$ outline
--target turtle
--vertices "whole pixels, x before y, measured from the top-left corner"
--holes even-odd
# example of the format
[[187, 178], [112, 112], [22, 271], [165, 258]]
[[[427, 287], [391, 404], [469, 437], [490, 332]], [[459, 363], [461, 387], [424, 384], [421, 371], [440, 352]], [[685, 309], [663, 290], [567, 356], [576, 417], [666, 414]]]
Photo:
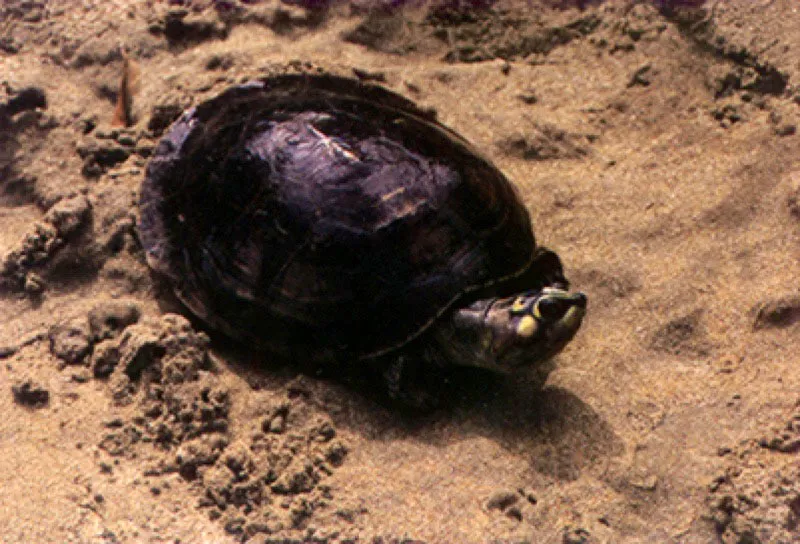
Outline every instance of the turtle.
[[413, 406], [426, 404], [436, 394], [419, 386], [425, 373], [455, 366], [480, 367], [503, 373], [542, 367], [574, 337], [586, 312], [587, 296], [570, 290], [558, 254], [536, 244], [528, 211], [513, 184], [468, 141], [436, 120], [435, 113], [380, 85], [323, 72], [268, 75], [227, 89], [184, 112], [161, 137], [148, 164], [140, 190], [138, 232], [148, 265], [165, 280], [185, 307], [207, 327], [244, 344], [285, 359], [334, 368], [376, 369], [389, 399]]

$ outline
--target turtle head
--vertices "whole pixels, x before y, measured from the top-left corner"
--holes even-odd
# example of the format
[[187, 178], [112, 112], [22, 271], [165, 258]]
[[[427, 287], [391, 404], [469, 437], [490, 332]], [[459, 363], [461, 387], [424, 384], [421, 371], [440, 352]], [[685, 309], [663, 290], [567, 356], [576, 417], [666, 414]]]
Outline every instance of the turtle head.
[[496, 369], [509, 371], [531, 365], [554, 356], [573, 338], [580, 326], [586, 311], [587, 299], [583, 292], [572, 293], [558, 287], [551, 286], [509, 297], [478, 300], [469, 306], [455, 311], [450, 324], [449, 340], [456, 351], [454, 355], [466, 363]]

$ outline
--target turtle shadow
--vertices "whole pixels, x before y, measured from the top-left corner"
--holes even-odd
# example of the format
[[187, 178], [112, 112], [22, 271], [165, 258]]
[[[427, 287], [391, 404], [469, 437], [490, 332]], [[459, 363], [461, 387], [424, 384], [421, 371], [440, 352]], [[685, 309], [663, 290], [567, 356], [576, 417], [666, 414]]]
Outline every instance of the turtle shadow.
[[229, 367], [259, 388], [284, 388], [291, 393], [302, 390], [303, 400], [329, 416], [337, 428], [372, 441], [387, 442], [412, 440], [440, 448], [477, 436], [493, 441], [509, 452], [526, 459], [531, 470], [550, 480], [571, 481], [578, 479], [584, 470], [603, 470], [625, 450], [624, 442], [592, 407], [571, 391], [557, 386], [542, 387], [538, 377], [522, 375], [502, 375], [483, 369], [457, 367], [447, 374], [443, 405], [433, 411], [421, 411], [393, 402], [375, 382], [375, 377], [334, 376], [329, 372], [315, 372], [287, 363], [279, 363], [253, 368], [251, 355], [250, 362], [242, 360]]
[[352, 399], [353, 407], [342, 414], [332, 414], [335, 424], [374, 440], [416, 440], [436, 446], [447, 446], [475, 436], [480, 436], [495, 442], [508, 451], [527, 459], [530, 468], [544, 477], [561, 481], [575, 481], [584, 470], [607, 467], [611, 459], [624, 453], [624, 442], [592, 407], [571, 391], [557, 386], [542, 387], [537, 377], [522, 374], [502, 375], [487, 370], [471, 368], [457, 368], [449, 375], [447, 387], [448, 401], [442, 408], [427, 414], [399, 410], [380, 402], [375, 405], [374, 394]]
[[487, 376], [479, 371], [476, 376], [468, 368], [462, 377], [464, 392], [452, 410], [451, 420], [456, 430], [446, 441], [460, 440], [465, 436], [478, 435], [494, 440], [506, 449], [527, 459], [531, 468], [541, 474], [557, 480], [566, 481], [576, 480], [584, 470], [594, 467], [604, 468], [612, 458], [622, 455], [625, 449], [624, 442], [614, 431], [610, 424], [587, 403], [570, 390], [556, 386], [540, 387], [536, 380], [521, 376]]
[[455, 367], [439, 378], [443, 403], [438, 409], [421, 411], [391, 401], [378, 383], [381, 378], [379, 373], [352, 368], [346, 373], [342, 369], [310, 366], [280, 360], [252, 349], [204, 327], [162, 283], [156, 281], [157, 300], [162, 311], [180, 313], [190, 319], [195, 327], [208, 333], [212, 341], [212, 348], [225, 362], [225, 368], [240, 377], [254, 390], [284, 391], [330, 417], [337, 428], [371, 441], [412, 440], [443, 447], [478, 435], [498, 443], [506, 450], [527, 459], [531, 469], [544, 477], [561, 481], [575, 481], [584, 470], [604, 467], [624, 452], [624, 443], [607, 422], [589, 405], [573, 392], [557, 386], [541, 387], [540, 377], [523, 373], [505, 375], [479, 368]]

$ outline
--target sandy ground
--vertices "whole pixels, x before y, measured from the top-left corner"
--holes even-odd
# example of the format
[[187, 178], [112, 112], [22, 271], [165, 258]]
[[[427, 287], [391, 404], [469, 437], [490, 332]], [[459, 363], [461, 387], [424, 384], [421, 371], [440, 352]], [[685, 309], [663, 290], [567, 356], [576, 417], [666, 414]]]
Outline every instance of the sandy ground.
[[[20, 542], [358, 542], [391, 543], [800, 542], [800, 290], [800, 83], [800, 8], [795, 0], [579, 3], [499, 2], [490, 7], [443, 11], [420, 5], [391, 10], [361, 1], [318, 12], [276, 2], [4, 0], [0, 13], [0, 542]], [[162, 131], [180, 110], [237, 83], [266, 73], [314, 68], [371, 79], [415, 100], [480, 147], [517, 184], [530, 209], [539, 240], [558, 250], [574, 285], [590, 297], [590, 310], [579, 337], [561, 354], [544, 390], [535, 390], [523, 379], [463, 380], [464, 397], [431, 415], [411, 417], [391, 411], [358, 390], [309, 377], [208, 336], [186, 320], [148, 271], [136, 237], [136, 197], [146, 161]], [[110, 126], [123, 60], [122, 50], [142, 68], [132, 127], [120, 131]]]

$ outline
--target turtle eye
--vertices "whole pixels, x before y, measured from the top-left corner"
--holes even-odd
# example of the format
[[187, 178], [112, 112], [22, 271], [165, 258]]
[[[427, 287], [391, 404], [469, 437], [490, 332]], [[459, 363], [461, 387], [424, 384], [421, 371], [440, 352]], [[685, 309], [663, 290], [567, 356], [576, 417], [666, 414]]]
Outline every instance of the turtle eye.
[[527, 300], [525, 296], [520, 296], [515, 299], [510, 309], [511, 312], [515, 313], [519, 313], [524, 311], [526, 307]]
[[560, 299], [553, 297], [543, 297], [538, 300], [532, 313], [537, 320], [550, 322], [559, 320], [565, 313], [565, 306]]

